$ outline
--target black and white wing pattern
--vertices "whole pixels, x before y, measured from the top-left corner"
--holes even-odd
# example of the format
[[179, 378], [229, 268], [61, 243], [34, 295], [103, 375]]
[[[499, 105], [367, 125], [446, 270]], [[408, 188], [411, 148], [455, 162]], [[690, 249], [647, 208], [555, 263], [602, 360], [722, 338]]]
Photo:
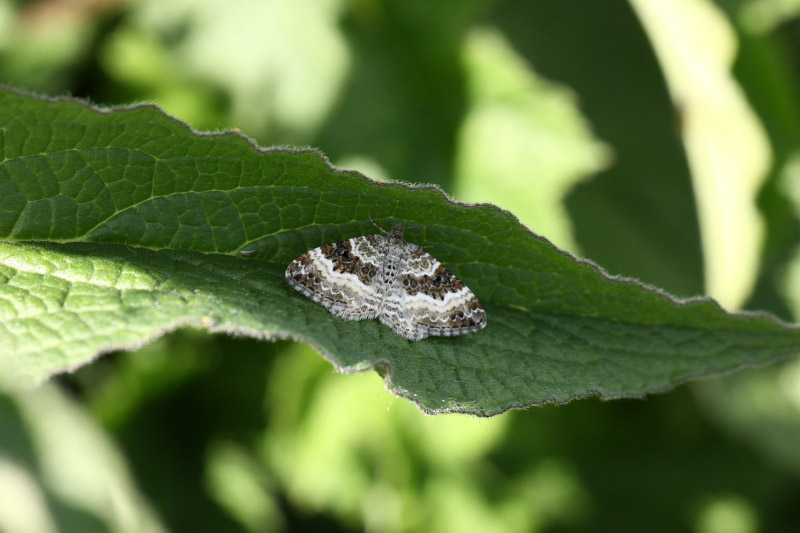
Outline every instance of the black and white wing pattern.
[[419, 247], [403, 240], [401, 226], [396, 225], [388, 236], [374, 235], [359, 237], [313, 249], [293, 261], [286, 270], [286, 280], [301, 293], [324, 306], [337, 316], [347, 320], [357, 320], [377, 318], [395, 333], [411, 340], [420, 340], [429, 336], [453, 336], [480, 330], [487, 324], [486, 314], [474, 294], [461, 281], [446, 270], [436, 259]]
[[430, 336], [451, 336], [464, 334], [483, 329], [486, 324], [486, 314], [476, 297], [467, 286], [443, 267], [440, 262], [415, 244], [404, 243], [405, 247], [392, 296], [386, 295], [380, 317], [381, 321], [397, 333], [412, 340], [417, 340]]
[[385, 237], [377, 235], [359, 237], [313, 249], [299, 257], [290, 264], [285, 273], [287, 281], [295, 288], [309, 298], [330, 310], [334, 315], [347, 320], [359, 320], [376, 318], [382, 297], [381, 274], [381, 252], [385, 247]]

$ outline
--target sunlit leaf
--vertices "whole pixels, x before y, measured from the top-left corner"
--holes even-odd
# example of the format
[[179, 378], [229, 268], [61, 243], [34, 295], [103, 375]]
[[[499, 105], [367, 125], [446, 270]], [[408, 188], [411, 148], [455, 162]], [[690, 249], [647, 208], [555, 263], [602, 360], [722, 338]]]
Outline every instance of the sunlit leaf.
[[[358, 174], [335, 171], [317, 151], [261, 150], [237, 134], [200, 135], [149, 105], [103, 113], [75, 100], [46, 100], [5, 90], [0, 91], [0, 130], [3, 154], [0, 163], [0, 340], [18, 369], [31, 383], [86, 363], [101, 352], [139, 345], [164, 332], [190, 323], [210, 330], [267, 338], [290, 337], [309, 342], [343, 372], [378, 368], [394, 393], [411, 399], [428, 412], [455, 411], [489, 415], [517, 406], [596, 395], [606, 398], [644, 395], [690, 379], [797, 353], [800, 331], [763, 315], [728, 315], [709, 299], [680, 302], [635, 282], [610, 278], [593, 264], [573, 258], [523, 227], [512, 215], [493, 206], [455, 204], [437, 188], [375, 183]], [[405, 238], [426, 248], [474, 291], [486, 309], [489, 325], [480, 333], [410, 342], [375, 321], [345, 322], [287, 286], [283, 273], [288, 262], [312, 247], [376, 231], [368, 216], [387, 226], [396, 221], [406, 226]]]
[[755, 206], [756, 197], [767, 175], [771, 161], [771, 153], [766, 132], [748, 103], [745, 95], [730, 73], [736, 52], [736, 34], [721, 10], [711, 2], [675, 0], [661, 1], [647, 0], [632, 2], [648, 33], [661, 63], [673, 100], [681, 115], [682, 135], [690, 165], [697, 202], [704, 254], [706, 291], [729, 308], [739, 308], [752, 291], [758, 272], [759, 256], [763, 240], [763, 222]]
[[575, 95], [567, 89], [540, 79], [497, 31], [481, 30], [470, 34], [466, 43], [464, 61], [469, 81], [469, 109], [460, 130], [457, 158], [458, 179], [456, 191], [459, 198], [472, 201], [491, 202], [515, 213], [523, 223], [546, 236], [556, 245], [574, 252], [577, 247], [571, 234], [571, 224], [564, 203], [564, 198], [573, 185], [609, 164], [609, 150], [593, 138], [586, 122], [579, 113]]

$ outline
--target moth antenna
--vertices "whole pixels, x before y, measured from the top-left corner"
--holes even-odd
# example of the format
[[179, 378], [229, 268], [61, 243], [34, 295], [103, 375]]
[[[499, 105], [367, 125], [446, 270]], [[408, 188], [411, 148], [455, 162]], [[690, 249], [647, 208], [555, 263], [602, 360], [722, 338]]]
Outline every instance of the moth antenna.
[[388, 235], [390, 232], [385, 230], [374, 221], [369, 213], [367, 213], [368, 217], [371, 222], [377, 229], [383, 233]]

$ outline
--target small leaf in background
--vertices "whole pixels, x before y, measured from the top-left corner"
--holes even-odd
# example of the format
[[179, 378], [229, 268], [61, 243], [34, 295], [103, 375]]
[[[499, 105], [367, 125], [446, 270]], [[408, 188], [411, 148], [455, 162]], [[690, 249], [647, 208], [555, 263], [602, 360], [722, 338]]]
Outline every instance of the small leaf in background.
[[609, 149], [593, 138], [588, 126], [579, 113], [574, 96], [566, 89], [540, 79], [511, 48], [496, 30], [474, 30], [465, 41], [464, 60], [469, 86], [469, 107], [461, 127], [456, 158], [457, 171], [456, 196], [466, 201], [494, 203], [514, 213], [521, 222], [561, 247], [573, 251], [577, 251], [563, 199], [572, 186], [610, 163]]
[[22, 80], [22, 86], [59, 94], [77, 82], [79, 77], [75, 71], [91, 47], [98, 28], [98, 16], [108, 8], [101, 3], [77, 9], [71, 4], [33, 5], [19, 6], [14, 2], [1, 2], [0, 7], [0, 53], [2, 57], [0, 64], [0, 79], [4, 82], [11, 80]]
[[[52, 384], [46, 384], [33, 391], [19, 389], [18, 384], [11, 383], [7, 372], [0, 372], [0, 501], [0, 527], [6, 533], [49, 533], [57, 531], [134, 531], [145, 533], [158, 533], [166, 531], [136, 487], [120, 452], [110, 438], [76, 402]], [[7, 369], [0, 358], [0, 368]]]
[[252, 456], [249, 450], [232, 441], [213, 443], [208, 453], [206, 475], [208, 490], [222, 506], [226, 508], [231, 515], [239, 520], [248, 530], [268, 533], [274, 531], [286, 531], [286, 525], [281, 514], [279, 503], [271, 492], [272, 485], [264, 473], [265, 469], [257, 458]]
[[568, 194], [565, 203], [581, 254], [600, 264], [607, 272], [636, 278], [680, 296], [694, 296], [703, 293], [703, 263], [695, 203], [686, 155], [677, 130], [676, 114], [655, 55], [638, 19], [627, 1], [584, 2], [565, 8], [561, 0], [540, 0], [536, 2], [504, 2], [497, 5], [489, 19], [540, 77], [567, 87], [574, 92], [582, 115], [596, 137], [611, 148], [614, 160], [590, 179], [576, 184]]
[[796, 0], [738, 0], [724, 4], [723, 7], [735, 7], [742, 24], [747, 31], [763, 34], [775, 29], [779, 25], [784, 22], [790, 21], [800, 13], [800, 1]]
[[763, 240], [763, 222], [756, 209], [755, 201], [767, 175], [771, 162], [770, 146], [764, 130], [730, 71], [735, 55], [737, 36], [723, 14], [711, 1], [657, 0], [636, 1], [632, 3], [649, 34], [665, 74], [672, 96], [681, 118], [681, 129], [691, 169], [697, 203], [704, 255], [706, 292], [728, 308], [739, 309], [749, 296], [755, 283]]
[[210, 108], [218, 111], [228, 107], [224, 122], [235, 125], [255, 137], [303, 144], [325, 119], [340, 91], [348, 69], [348, 51], [336, 27], [342, 7], [340, 1], [314, 2], [299, 0], [288, 2], [264, 2], [257, 0], [242, 0], [221, 8], [220, 4], [178, 1], [172, 2], [145, 0], [131, 5], [126, 24], [107, 42], [101, 65], [117, 83], [134, 84], [144, 93], [142, 97], [157, 100], [167, 109], [199, 127], [219, 128], [222, 115], [209, 117], [206, 111]]
[[[783, 292], [794, 317], [800, 317], [800, 248], [796, 248], [793, 252], [791, 259], [786, 267], [786, 271], [783, 277]], [[785, 195], [789, 199], [796, 221], [800, 221], [800, 154], [796, 154], [785, 166], [780, 185]]]

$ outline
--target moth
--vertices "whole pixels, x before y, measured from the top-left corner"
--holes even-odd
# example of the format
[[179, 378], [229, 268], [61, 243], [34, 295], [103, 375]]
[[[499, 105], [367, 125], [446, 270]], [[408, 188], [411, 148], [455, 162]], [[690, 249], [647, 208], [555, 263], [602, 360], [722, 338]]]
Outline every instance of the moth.
[[486, 326], [487, 321], [485, 312], [478, 300], [467, 286], [443, 267], [440, 262], [418, 246], [403, 240], [402, 225], [395, 225], [385, 236], [379, 234], [357, 237], [310, 250], [293, 261], [285, 271], [286, 281], [304, 295], [327, 308], [334, 315], [346, 320], [378, 319], [395, 333], [413, 341], [421, 340], [429, 336], [455, 336], [481, 330]]

